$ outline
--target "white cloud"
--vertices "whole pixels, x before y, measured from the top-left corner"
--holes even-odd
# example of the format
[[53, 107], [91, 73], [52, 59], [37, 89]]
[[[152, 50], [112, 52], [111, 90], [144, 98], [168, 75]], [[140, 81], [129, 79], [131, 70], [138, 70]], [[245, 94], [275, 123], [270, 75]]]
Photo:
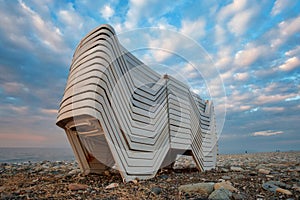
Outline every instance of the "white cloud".
[[285, 63], [279, 66], [278, 69], [282, 71], [290, 71], [300, 66], [300, 59], [297, 57], [292, 57], [285, 61]]
[[220, 140], [224, 141], [225, 140], [230, 140], [234, 139], [247, 137], [247, 135], [241, 134], [221, 134], [220, 136]]
[[182, 23], [180, 31], [181, 33], [190, 37], [191, 37], [196, 40], [205, 35], [205, 25], [206, 23], [204, 19], [198, 19], [196, 20], [192, 20], [194, 21], [188, 20], [182, 20], [181, 24]]
[[1, 113], [7, 113], [11, 114], [14, 113], [20, 115], [24, 115], [28, 114], [29, 108], [28, 106], [23, 106], [7, 105], [0, 105], [0, 109]]
[[235, 0], [230, 4], [221, 9], [218, 15], [218, 20], [220, 21], [227, 20], [225, 19], [231, 16], [239, 11], [243, 10], [245, 8], [247, 4], [247, 0]]
[[251, 109], [251, 106], [247, 105], [241, 105], [240, 107], [239, 105], [239, 110], [244, 111]]
[[137, 24], [139, 19], [141, 18], [142, 12], [140, 12], [144, 9], [144, 5], [145, 7], [147, 1], [143, 0], [138, 1], [134, 0], [131, 0], [129, 3], [130, 7], [127, 13], [125, 24], [125, 26], [127, 29], [131, 29], [135, 27]]
[[299, 32], [300, 28], [300, 16], [297, 17], [286, 21], [281, 22], [279, 25], [281, 35], [286, 35], [288, 36], [293, 34], [297, 32]]
[[58, 15], [63, 23], [66, 24], [64, 25], [73, 29], [73, 30], [80, 29], [83, 27], [83, 21], [84, 21], [81, 16], [76, 13], [76, 11], [72, 8], [69, 9], [71, 10], [60, 10], [58, 13]]
[[248, 44], [244, 50], [242, 50], [238, 51], [235, 55], [235, 64], [236, 64], [240, 66], [249, 66], [253, 63], [260, 57], [264, 55], [267, 51], [267, 47], [262, 45], [260, 46], [256, 46], [252, 44]]
[[28, 111], [29, 110], [28, 106], [9, 106], [9, 109], [19, 114], [26, 114]]
[[1, 87], [3, 88], [5, 92], [11, 95], [14, 94], [20, 94], [22, 92], [28, 92], [29, 90], [24, 84], [16, 82], [5, 82]]
[[228, 68], [232, 66], [232, 64], [231, 64], [233, 59], [232, 56], [232, 48], [230, 47], [221, 47], [218, 51], [218, 52], [214, 59], [215, 63], [215, 66], [219, 68], [219, 69], [223, 69]]
[[51, 49], [56, 52], [60, 52], [65, 50], [67, 48], [66, 47], [62, 38], [62, 35], [59, 28], [55, 26], [50, 22], [46, 21], [41, 18], [39, 14], [34, 11], [29, 7], [22, 1], [20, 0], [19, 3], [26, 17], [28, 17], [29, 25], [32, 25], [36, 31], [38, 38], [43, 44], [47, 46]]
[[244, 81], [248, 79], [249, 75], [249, 74], [245, 72], [243, 73], [238, 73], [234, 74], [234, 78], [235, 80]]
[[286, 52], [285, 53], [286, 56], [291, 56], [300, 55], [300, 45], [297, 46], [293, 49]]
[[300, 95], [299, 95], [285, 99], [285, 101], [295, 101], [300, 99]]
[[[128, 4], [129, 5], [129, 9], [126, 15], [126, 19], [124, 24], [126, 29], [131, 29], [136, 28], [139, 22], [142, 21], [147, 20], [150, 24], [154, 24], [156, 20], [153, 20], [159, 18], [165, 14], [166, 13], [174, 9], [177, 5], [182, 3], [179, 1], [175, 1], [167, 0], [163, 1], [157, 0], [130, 0]], [[153, 17], [155, 16], [156, 18]]]
[[271, 40], [271, 47], [274, 49], [276, 49], [286, 42], [286, 40], [288, 40], [291, 35], [292, 37], [292, 35], [300, 32], [300, 14], [299, 16], [279, 23], [277, 28], [270, 31], [270, 36], [276, 39]]
[[100, 11], [101, 14], [103, 18], [107, 20], [113, 16], [115, 12], [114, 9], [112, 9], [110, 5], [104, 5]]
[[250, 113], [255, 112], [257, 112], [260, 108], [261, 107], [257, 107], [253, 108], [249, 111]]
[[279, 88], [280, 88], [280, 85], [277, 83], [273, 82], [269, 84], [263, 89], [264, 91], [264, 93], [271, 93], [275, 91]]
[[246, 32], [248, 27], [249, 27], [249, 23], [250, 23], [252, 18], [254, 17], [257, 12], [257, 8], [252, 8], [254, 9], [249, 9], [239, 12], [229, 21], [228, 26], [229, 31], [233, 33], [238, 36], [239, 36]]
[[173, 26], [174, 25], [169, 24], [166, 18], [161, 18], [156, 21], [158, 23], [154, 24], [154, 26], [159, 28], [160, 29], [166, 29], [173, 30], [177, 30], [177, 27]]
[[[289, 94], [273, 94], [267, 95], [262, 93], [262, 94], [257, 97], [255, 103], [259, 105], [269, 103], [279, 102], [280, 101], [284, 101], [284, 100], [295, 96], [294, 95], [293, 93]], [[264, 92], [262, 91], [261, 91], [259, 92]]]
[[232, 69], [225, 72], [221, 73], [220, 74], [221, 78], [224, 80], [228, 79], [232, 79], [232, 78], [234, 75], [234, 70]]
[[263, 107], [262, 110], [267, 111], [275, 112], [274, 111], [276, 112], [277, 111], [284, 111], [284, 107]]
[[175, 50], [180, 46], [181, 40], [176, 36], [178, 35], [171, 34], [173, 35], [169, 35], [168, 32], [162, 31], [159, 33], [159, 37], [155, 38], [156, 37], [149, 37], [148, 40], [149, 44], [148, 42], [149, 47], [153, 49], [151, 52], [153, 56], [157, 62], [161, 62], [170, 57]]
[[[152, 35], [150, 32], [146, 38], [148, 42], [148, 46], [154, 50], [150, 51], [157, 62], [161, 62], [169, 58], [176, 53], [182, 56], [189, 54], [190, 55], [192, 54], [195, 59], [195, 57], [199, 58], [200, 55], [193, 54], [194, 49], [190, 47], [193, 46], [195, 49], [195, 43], [188, 37], [192, 37], [193, 39], [197, 39], [205, 34], [204, 28], [205, 26], [205, 21], [201, 19], [194, 20], [196, 21], [184, 20], [182, 21], [182, 25], [179, 29], [169, 24], [164, 20], [160, 20], [158, 24], [159, 30], [153, 31], [156, 33]], [[202, 53], [201, 51], [196, 53]]]
[[54, 109], [48, 109], [40, 108], [40, 112], [47, 115], [57, 115], [58, 114], [58, 110]]
[[215, 41], [216, 45], [220, 45], [224, 43], [226, 39], [226, 31], [221, 25], [217, 24], [216, 25], [214, 29], [215, 33]]
[[279, 83], [274, 82], [270, 83], [265, 86], [256, 86], [252, 87], [251, 91], [252, 93], [252, 98], [251, 102], [256, 105], [265, 105], [262, 107], [268, 107], [268, 104], [272, 104], [276, 103], [283, 102], [287, 99], [293, 98], [300, 94], [296, 93], [298, 92], [294, 92], [294, 93], [290, 91], [292, 86], [292, 84], [280, 83]]
[[267, 130], [265, 131], [261, 131], [255, 132], [250, 135], [254, 136], [270, 136], [282, 134], [285, 132], [281, 131]]
[[279, 14], [283, 10], [287, 8], [292, 4], [294, 0], [276, 0], [276, 2], [275, 2], [271, 12], [271, 15], [275, 16], [275, 15]]

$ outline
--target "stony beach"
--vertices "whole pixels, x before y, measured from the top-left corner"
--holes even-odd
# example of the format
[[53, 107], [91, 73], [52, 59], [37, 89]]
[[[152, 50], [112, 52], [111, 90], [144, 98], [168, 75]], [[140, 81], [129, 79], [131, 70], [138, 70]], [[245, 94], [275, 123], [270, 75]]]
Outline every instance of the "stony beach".
[[76, 161], [58, 161], [54, 162], [46, 161], [34, 163], [27, 162], [23, 163], [0, 163], [0, 199], [227, 199], [231, 200], [244, 199], [253, 199], [257, 200], [272, 199], [283, 199], [296, 200], [300, 199], [300, 152], [274, 152], [272, 153], [264, 153], [229, 155], [219, 155], [216, 169], [204, 172], [199, 172], [196, 168], [191, 158], [187, 157], [182, 157], [178, 159], [173, 169], [163, 169], [158, 172], [155, 178], [148, 180], [139, 180], [123, 183], [121, 177], [116, 171], [112, 170], [107, 171], [102, 175], [91, 174], [87, 176], [81, 174]]

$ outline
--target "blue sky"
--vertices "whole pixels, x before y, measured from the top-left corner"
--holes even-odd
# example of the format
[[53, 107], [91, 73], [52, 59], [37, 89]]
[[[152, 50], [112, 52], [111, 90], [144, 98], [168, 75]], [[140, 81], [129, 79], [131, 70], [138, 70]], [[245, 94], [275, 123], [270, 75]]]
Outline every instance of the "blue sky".
[[[146, 1], [142, 0], [122, 1], [56, 1], [48, 0], [16, 1], [0, 0], [0, 147], [65, 147], [69, 146], [64, 131], [55, 125], [58, 106], [63, 93], [73, 53], [80, 40], [90, 31], [101, 24], [107, 23], [112, 25], [120, 36], [120, 42], [130, 50], [135, 50], [140, 46], [148, 48], [132, 52], [147, 64], [162, 73], [166, 72], [183, 79], [191, 85], [191, 89], [202, 96], [214, 99], [218, 121], [225, 122], [220, 134], [219, 149], [220, 153], [244, 152], [286, 150], [300, 150], [300, 31], [300, 1], [289, 0], [263, 1], [244, 0], [234, 1]], [[155, 27], [153, 36], [149, 27]], [[197, 49], [190, 45], [197, 45]], [[226, 105], [226, 114], [223, 110]]]

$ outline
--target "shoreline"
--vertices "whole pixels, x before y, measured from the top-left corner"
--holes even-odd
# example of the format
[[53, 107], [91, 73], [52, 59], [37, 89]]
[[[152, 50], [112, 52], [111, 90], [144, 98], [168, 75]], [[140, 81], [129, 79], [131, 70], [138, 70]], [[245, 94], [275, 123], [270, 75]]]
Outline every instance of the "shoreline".
[[[14, 163], [0, 163], [0, 199], [112, 199], [194, 199], [199, 198], [206, 199], [214, 192], [221, 189], [214, 189], [209, 194], [197, 191], [186, 191], [182, 189], [184, 185], [188, 184], [213, 185], [216, 187], [221, 184], [231, 185], [228, 190], [231, 192], [229, 199], [295, 199], [299, 199], [300, 195], [300, 151], [293, 152], [270, 152], [239, 154], [232, 154], [218, 155], [218, 159], [216, 169], [203, 172], [199, 172], [195, 167], [195, 165], [189, 157], [180, 157], [174, 167], [176, 169], [163, 169], [158, 172], [155, 178], [147, 180], [138, 180], [133, 182], [123, 183], [120, 174], [115, 170], [107, 170], [104, 175], [97, 175], [93, 174], [85, 176], [81, 173], [75, 160], [71, 161], [49, 161]], [[283, 189], [278, 191], [268, 190], [267, 184], [275, 184], [276, 188]]]
[[[6, 161], [2, 161], [0, 158], [0, 165], [3, 164], [20, 164], [33, 163], [37, 163], [46, 161], [53, 162], [76, 162], [75, 156], [73, 154], [72, 150], [68, 148], [55, 148], [54, 149], [58, 150], [59, 149], [66, 150], [72, 152], [66, 157], [72, 157], [72, 159], [57, 159], [59, 160], [51, 159], [43, 159], [45, 160], [40, 159], [30, 160], [22, 158], [16, 158], [16, 160], [22, 160], [20, 161], [12, 161], [10, 160]], [[300, 155], [300, 150], [290, 150], [288, 151], [275, 151], [257, 152], [237, 153], [218, 153], [217, 156], [242, 156], [258, 154], [268, 154], [287, 153], [299, 153]], [[45, 149], [52, 150], [53, 148], [32, 147], [16, 147], [18, 148], [12, 147], [0, 147], [0, 151], [1, 153], [1, 149]], [[184, 155], [181, 156], [185, 157]]]

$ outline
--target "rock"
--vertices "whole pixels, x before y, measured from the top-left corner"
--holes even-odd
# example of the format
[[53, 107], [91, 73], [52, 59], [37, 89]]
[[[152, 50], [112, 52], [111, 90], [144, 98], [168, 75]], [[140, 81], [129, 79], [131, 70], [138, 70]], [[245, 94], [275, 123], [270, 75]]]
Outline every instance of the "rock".
[[74, 175], [80, 173], [80, 169], [74, 169], [70, 171], [69, 170], [68, 175]]
[[138, 184], [138, 180], [136, 179], [130, 181], [133, 182], [131, 183]]
[[80, 190], [86, 190], [88, 187], [88, 185], [83, 184], [79, 184], [73, 183], [68, 185], [68, 189], [73, 191]]
[[300, 192], [300, 187], [295, 184], [292, 188], [293, 189], [296, 191]]
[[292, 192], [288, 190], [280, 188], [279, 186], [276, 190], [276, 192], [277, 192], [288, 195], [292, 195]]
[[104, 175], [109, 176], [111, 175], [109, 171], [107, 170], [105, 170], [104, 173]]
[[270, 170], [264, 169], [263, 170], [262, 168], [258, 170], [259, 173], [266, 174], [270, 174]]
[[232, 178], [229, 176], [222, 176], [221, 178], [225, 180], [230, 180]]
[[111, 189], [119, 186], [119, 184], [117, 183], [113, 183], [109, 184], [109, 185], [104, 188], [106, 189]]
[[5, 186], [1, 186], [0, 189], [0, 193], [1, 193], [6, 190], [6, 187]]
[[266, 198], [262, 195], [258, 194], [256, 196], [256, 200], [264, 200]]
[[229, 172], [229, 170], [225, 168], [221, 168], [221, 172], [225, 173]]
[[226, 181], [226, 182], [215, 183], [214, 185], [214, 189], [217, 190], [221, 188], [227, 189], [228, 190], [232, 192], [238, 192], [238, 191], [235, 187], [234, 188], [230, 182]]
[[275, 193], [277, 188], [279, 187], [269, 182], [267, 182], [262, 185], [263, 189], [264, 189], [268, 191], [274, 192]]
[[240, 172], [245, 170], [244, 169], [240, 167], [231, 166], [230, 169], [232, 171]]
[[7, 170], [8, 170], [12, 169], [12, 166], [8, 165], [3, 168]]
[[219, 188], [221, 189], [218, 189], [214, 191], [209, 195], [208, 199], [213, 200], [231, 200], [232, 193], [230, 191], [223, 188]]
[[159, 176], [159, 177], [163, 179], [168, 179], [168, 175], [164, 174]]
[[266, 175], [267, 178], [274, 178], [274, 176], [272, 175]]
[[240, 193], [241, 194], [236, 193], [232, 193], [232, 199], [235, 200], [242, 200], [247, 199], [245, 195]]
[[269, 181], [265, 183], [262, 186], [264, 189], [275, 193], [277, 192], [289, 195], [293, 195], [292, 194], [289, 190], [287, 190], [280, 187], [288, 188], [291, 188], [291, 186], [281, 182], [277, 181]]
[[214, 187], [214, 183], [210, 182], [211, 183], [199, 183], [193, 184], [183, 185], [178, 188], [179, 190], [179, 192], [192, 193], [197, 193], [208, 196], [213, 191]]
[[237, 176], [236, 174], [234, 178], [237, 179], [242, 179], [246, 177], [242, 174], [237, 174]]
[[255, 196], [258, 198], [264, 198], [264, 195], [258, 194]]
[[159, 195], [162, 191], [162, 189], [158, 187], [153, 187], [151, 190], [151, 192], [155, 194], [155, 195]]

